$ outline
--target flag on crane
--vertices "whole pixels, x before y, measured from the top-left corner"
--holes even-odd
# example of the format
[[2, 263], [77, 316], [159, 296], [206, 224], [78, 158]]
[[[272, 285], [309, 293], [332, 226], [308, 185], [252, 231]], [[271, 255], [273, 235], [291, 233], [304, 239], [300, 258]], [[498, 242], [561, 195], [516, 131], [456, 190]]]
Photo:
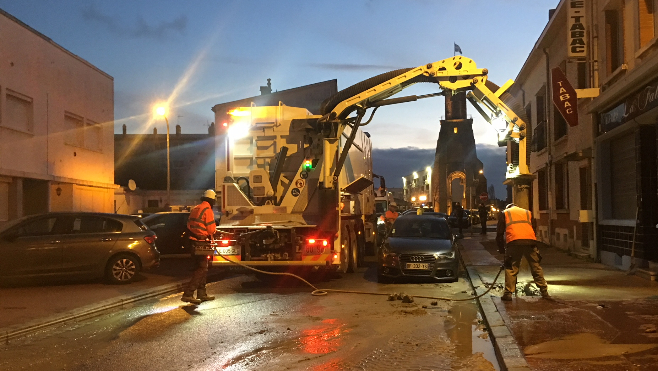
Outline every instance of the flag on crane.
[[455, 53], [459, 52], [461, 56], [462, 55], [462, 51], [460, 47], [460, 46], [453, 42], [454, 46], [454, 53], [457, 54]]

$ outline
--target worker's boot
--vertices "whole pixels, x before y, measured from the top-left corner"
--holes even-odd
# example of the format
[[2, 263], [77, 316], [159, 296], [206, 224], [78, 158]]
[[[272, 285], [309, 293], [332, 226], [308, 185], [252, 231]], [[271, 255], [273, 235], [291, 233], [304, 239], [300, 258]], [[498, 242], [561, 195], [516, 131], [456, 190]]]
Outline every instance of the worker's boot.
[[201, 289], [198, 289], [197, 292], [197, 299], [203, 302], [206, 301], [210, 301], [215, 299], [215, 297], [213, 296], [208, 296], [205, 288]]
[[549, 294], [547, 289], [545, 287], [544, 289], [540, 289], [541, 297], [545, 299], [552, 299], [552, 298]]
[[194, 293], [189, 291], [184, 291], [182, 298], [181, 296], [181, 301], [186, 302], [193, 304], [200, 304], [202, 301], [198, 299], [194, 298]]
[[505, 292], [503, 296], [502, 295], [501, 300], [506, 301], [512, 301], [512, 294], [513, 293]]

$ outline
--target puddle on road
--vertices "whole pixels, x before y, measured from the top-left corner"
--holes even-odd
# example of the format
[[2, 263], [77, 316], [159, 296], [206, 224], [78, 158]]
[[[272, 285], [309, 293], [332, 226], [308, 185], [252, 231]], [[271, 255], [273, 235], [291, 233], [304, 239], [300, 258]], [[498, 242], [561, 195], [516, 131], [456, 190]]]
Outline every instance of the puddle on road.
[[497, 362], [494, 349], [479, 312], [476, 306], [471, 303], [455, 303], [448, 312], [449, 316], [445, 323], [446, 333], [455, 347], [455, 355], [458, 359], [457, 364], [461, 369], [470, 370], [500, 370]]
[[340, 322], [338, 319], [324, 319], [321, 326], [303, 330], [301, 338], [299, 340], [300, 347], [304, 352], [312, 354], [327, 354], [337, 351], [342, 344], [343, 335], [349, 332], [351, 330], [345, 328], [345, 324]]
[[624, 354], [635, 353], [658, 347], [658, 344], [613, 344], [607, 343], [594, 334], [586, 333], [579, 333], [562, 338], [526, 347], [523, 351], [527, 357], [537, 358], [560, 359], [584, 359], [605, 357], [612, 356], [619, 356]]
[[164, 333], [170, 329], [185, 322], [191, 318], [191, 314], [183, 308], [178, 308], [162, 312], [157, 312], [146, 316], [131, 326], [124, 330], [119, 335], [120, 339], [132, 341], [144, 341], [153, 339], [159, 337]]

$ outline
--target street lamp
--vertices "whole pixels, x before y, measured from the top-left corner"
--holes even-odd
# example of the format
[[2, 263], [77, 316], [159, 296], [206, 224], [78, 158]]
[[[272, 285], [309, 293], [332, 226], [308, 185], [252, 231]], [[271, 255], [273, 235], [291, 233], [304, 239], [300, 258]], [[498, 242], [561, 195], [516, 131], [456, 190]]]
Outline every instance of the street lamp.
[[166, 124], [167, 132], [166, 130], [167, 152], [167, 204], [170, 208], [171, 205], [170, 188], [170, 136], [169, 138], [170, 133], [169, 124], [166, 115], [167, 108], [164, 106], [157, 106], [156, 111], [157, 115], [164, 117]]

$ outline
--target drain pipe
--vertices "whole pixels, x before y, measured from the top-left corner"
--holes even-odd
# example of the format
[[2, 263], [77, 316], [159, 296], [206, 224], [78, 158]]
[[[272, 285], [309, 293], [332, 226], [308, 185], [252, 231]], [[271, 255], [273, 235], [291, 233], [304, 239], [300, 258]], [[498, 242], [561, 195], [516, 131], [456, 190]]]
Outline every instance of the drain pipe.
[[545, 55], [546, 67], [546, 96], [545, 103], [546, 125], [546, 137], [548, 150], [547, 169], [547, 190], [548, 216], [549, 214], [548, 223], [548, 243], [551, 247], [553, 244], [553, 223], [552, 219], [553, 213], [553, 193], [550, 184], [553, 178], [552, 174], [553, 172], [552, 143], [551, 134], [551, 109], [552, 91], [550, 69], [550, 56], [547, 48], [542, 48]]

